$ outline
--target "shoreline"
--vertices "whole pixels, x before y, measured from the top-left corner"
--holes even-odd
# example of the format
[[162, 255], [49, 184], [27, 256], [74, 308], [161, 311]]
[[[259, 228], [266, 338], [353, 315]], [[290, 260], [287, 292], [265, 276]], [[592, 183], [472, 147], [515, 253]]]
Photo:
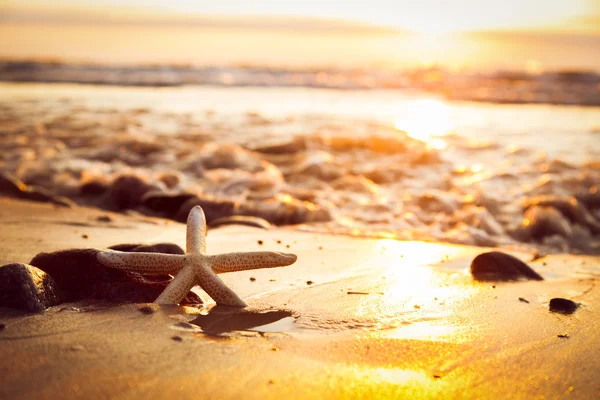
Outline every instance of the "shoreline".
[[[464, 246], [315, 234], [276, 228], [267, 230], [241, 226], [228, 226], [208, 231], [207, 253], [284, 249], [299, 256], [297, 263], [288, 267], [220, 275], [226, 283], [250, 304], [244, 309], [216, 306], [209, 302], [200, 307], [161, 306], [142, 304], [107, 305], [101, 302], [86, 301], [55, 306], [38, 315], [0, 307], [0, 321], [6, 326], [0, 332], [0, 398], [33, 397], [165, 397], [177, 393], [183, 398], [196, 397], [199, 390], [208, 398], [280, 398], [293, 392], [295, 397], [382, 398], [405, 396], [416, 398], [479, 398], [493, 393], [498, 399], [519, 396], [590, 398], [600, 393], [597, 331], [600, 321], [599, 258], [568, 255], [548, 256], [530, 263], [528, 254], [516, 253], [547, 280], [520, 282], [475, 282], [466, 271], [473, 258], [486, 249]], [[174, 222], [116, 214], [81, 207], [70, 209], [17, 200], [1, 199], [0, 263], [24, 261], [38, 252], [80, 247], [99, 248], [118, 243], [166, 241], [184, 245], [185, 225]], [[549, 299], [567, 296], [581, 305], [571, 316], [548, 311]], [[110, 216], [111, 222], [98, 222], [99, 216]], [[147, 305], [151, 312], [140, 312]]]

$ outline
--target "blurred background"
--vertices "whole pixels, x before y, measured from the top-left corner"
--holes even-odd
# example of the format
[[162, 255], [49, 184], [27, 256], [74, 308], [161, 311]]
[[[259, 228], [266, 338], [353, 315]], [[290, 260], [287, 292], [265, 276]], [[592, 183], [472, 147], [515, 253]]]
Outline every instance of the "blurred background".
[[393, 0], [212, 1], [174, 0], [1, 0], [0, 7], [0, 111], [2, 156], [0, 170], [21, 182], [81, 204], [178, 219], [194, 201], [213, 208], [215, 217], [237, 214], [259, 216], [274, 224], [335, 233], [521, 248], [544, 252], [600, 253], [600, 161], [600, 0]]

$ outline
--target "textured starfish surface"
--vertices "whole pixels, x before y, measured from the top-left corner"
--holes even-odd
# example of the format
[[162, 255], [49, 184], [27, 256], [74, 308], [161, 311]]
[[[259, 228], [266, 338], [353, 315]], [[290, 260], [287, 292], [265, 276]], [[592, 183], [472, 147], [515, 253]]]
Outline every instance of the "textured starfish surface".
[[169, 274], [177, 274], [172, 281], [154, 302], [160, 304], [178, 304], [186, 295], [194, 285], [198, 284], [217, 304], [243, 307], [247, 304], [221, 280], [216, 274], [220, 273], [285, 266], [293, 264], [297, 258], [295, 254], [271, 252], [238, 252], [215, 255], [206, 255], [206, 221], [204, 213], [200, 206], [195, 206], [190, 212], [187, 220], [186, 255], [179, 255], [156, 253], [137, 253], [110, 251], [99, 252], [97, 256], [99, 262], [108, 267], [124, 270], [146, 273]]

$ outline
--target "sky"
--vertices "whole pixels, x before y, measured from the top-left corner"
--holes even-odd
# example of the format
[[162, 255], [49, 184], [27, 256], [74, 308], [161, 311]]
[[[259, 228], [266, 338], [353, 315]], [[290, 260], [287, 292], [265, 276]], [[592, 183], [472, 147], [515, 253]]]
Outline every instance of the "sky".
[[393, 65], [410, 66], [437, 63], [453, 67], [494, 68], [565, 68], [600, 69], [600, 0], [240, 0], [0, 0], [0, 58], [48, 58], [111, 63], [164, 63], [223, 64], [241, 63], [284, 66], [334, 65], [345, 66]]

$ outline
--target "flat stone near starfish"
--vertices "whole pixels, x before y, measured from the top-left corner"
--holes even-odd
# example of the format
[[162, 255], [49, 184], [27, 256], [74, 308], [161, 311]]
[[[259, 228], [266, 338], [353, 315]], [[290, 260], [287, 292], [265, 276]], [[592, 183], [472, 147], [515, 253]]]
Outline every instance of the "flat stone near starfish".
[[108, 267], [119, 269], [144, 273], [169, 274], [176, 274], [175, 278], [154, 302], [158, 304], [178, 304], [187, 294], [194, 285], [198, 284], [217, 304], [243, 307], [247, 305], [238, 295], [229, 288], [225, 284], [216, 274], [229, 272], [286, 266], [293, 264], [297, 258], [295, 254], [271, 252], [238, 252], [215, 255], [206, 255], [206, 221], [204, 213], [200, 206], [195, 206], [189, 213], [187, 221], [186, 255], [179, 255], [156, 253], [137, 253], [110, 251], [99, 252], [97, 256], [99, 262]]

